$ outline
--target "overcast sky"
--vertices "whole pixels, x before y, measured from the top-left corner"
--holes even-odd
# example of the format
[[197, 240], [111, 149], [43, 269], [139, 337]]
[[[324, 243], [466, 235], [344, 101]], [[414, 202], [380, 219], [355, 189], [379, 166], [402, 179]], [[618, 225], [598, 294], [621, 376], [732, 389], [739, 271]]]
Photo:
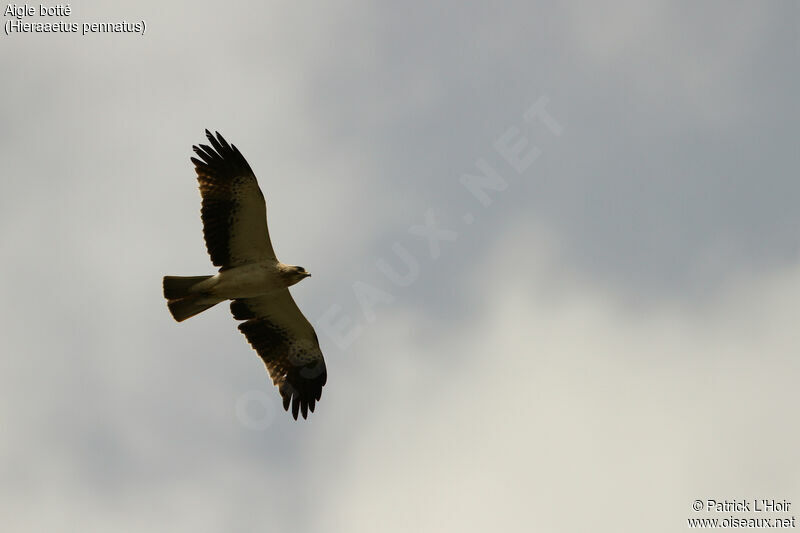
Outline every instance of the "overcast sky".
[[[773, 517], [800, 515], [798, 308], [800, 297], [800, 198], [798, 124], [800, 9], [795, 1], [764, 2], [440, 2], [235, 3], [202, 2], [80, 2], [61, 21], [78, 24], [78, 34], [3, 33], [0, 54], [4, 90], [0, 105], [2, 300], [0, 307], [0, 512], [4, 531], [316, 532], [433, 531], [684, 531], [688, 518], [732, 516], [691, 510], [693, 500], [787, 499], [794, 507]], [[179, 325], [171, 319], [161, 293], [161, 276], [213, 273], [202, 239], [196, 179], [188, 157], [206, 128], [220, 131], [250, 161], [267, 199], [273, 244], [280, 259], [314, 273], [291, 291], [318, 332], [330, 376], [316, 411], [307, 421], [293, 421], [224, 304]], [[145, 21], [146, 33], [79, 34], [83, 23]], [[27, 22], [58, 22], [34, 15]]]

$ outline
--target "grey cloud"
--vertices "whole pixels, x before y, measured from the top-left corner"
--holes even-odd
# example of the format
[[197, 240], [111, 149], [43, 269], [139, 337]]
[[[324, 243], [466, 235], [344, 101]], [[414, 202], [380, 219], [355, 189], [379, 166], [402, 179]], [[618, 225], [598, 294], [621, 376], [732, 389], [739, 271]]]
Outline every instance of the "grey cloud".
[[[666, 3], [557, 6], [514, 1], [501, 9], [467, 3], [393, 5], [356, 2], [324, 7], [282, 3], [220, 11], [217, 3], [73, 5], [75, 19], [147, 18], [146, 36], [3, 36], [4, 103], [0, 106], [4, 193], [0, 198], [2, 269], [0, 403], [5, 437], [0, 445], [0, 504], [14, 531], [75, 528], [181, 531], [359, 529], [373, 526], [478, 529], [500, 516], [514, 530], [534, 516], [542, 527], [558, 528], [564, 516], [602, 532], [625, 524], [656, 531], [683, 527], [693, 497], [794, 497], [796, 435], [784, 418], [797, 401], [793, 302], [797, 285], [797, 10], [792, 4]], [[206, 127], [220, 130], [249, 157], [269, 201], [270, 228], [280, 258], [307, 266], [315, 275], [295, 289], [297, 301], [317, 326], [333, 305], [363, 328], [347, 347], [321, 334], [331, 379], [312, 421], [302, 426], [286, 418], [266, 374], [223, 307], [179, 326], [170, 320], [160, 295], [160, 275], [211, 272], [200, 234], [199, 198], [188, 157]], [[237, 401], [254, 390], [276, 400], [276, 417], [262, 430], [248, 428], [237, 419]], [[541, 152], [520, 174], [495, 145], [511, 130]], [[479, 159], [494, 168], [508, 186], [486, 190], [486, 207], [461, 181], [480, 172]], [[458, 233], [456, 240], [440, 239], [435, 259], [427, 239], [410, 231], [432, 211], [438, 228]], [[525, 111], [544, 95], [563, 132], [558, 137], [541, 121], [525, 122]], [[375, 297], [368, 316], [352, 287]], [[635, 504], [623, 514], [611, 500]]]

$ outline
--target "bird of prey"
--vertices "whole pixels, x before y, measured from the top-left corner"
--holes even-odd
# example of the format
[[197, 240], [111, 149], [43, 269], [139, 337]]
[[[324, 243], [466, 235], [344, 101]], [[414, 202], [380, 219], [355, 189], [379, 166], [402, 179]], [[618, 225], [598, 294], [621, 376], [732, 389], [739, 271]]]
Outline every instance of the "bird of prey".
[[313, 412], [327, 378], [326, 367], [315, 331], [293, 300], [288, 287], [311, 275], [302, 267], [284, 264], [277, 259], [268, 233], [265, 200], [250, 166], [236, 147], [230, 144], [216, 131], [216, 137], [206, 130], [206, 136], [211, 145], [192, 146], [197, 157], [190, 158], [195, 166], [202, 202], [201, 215], [206, 246], [214, 266], [220, 267], [217, 274], [205, 276], [164, 276], [163, 293], [172, 315], [179, 323], [225, 300], [232, 300], [230, 307], [234, 319], [244, 321], [237, 326], [264, 362], [273, 382], [279, 388], [285, 411], [291, 404], [293, 418], [297, 419], [299, 411], [305, 419], [309, 411]]

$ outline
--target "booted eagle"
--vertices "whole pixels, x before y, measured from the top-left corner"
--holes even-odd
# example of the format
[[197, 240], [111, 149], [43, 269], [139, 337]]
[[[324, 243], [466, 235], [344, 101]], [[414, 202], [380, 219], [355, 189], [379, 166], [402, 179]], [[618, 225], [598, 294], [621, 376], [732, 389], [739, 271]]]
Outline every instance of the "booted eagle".
[[293, 300], [288, 288], [310, 275], [304, 268], [285, 264], [277, 260], [268, 232], [265, 200], [250, 166], [236, 147], [228, 144], [217, 131], [216, 137], [206, 130], [206, 136], [211, 145], [192, 146], [197, 158], [192, 157], [202, 198], [201, 216], [206, 247], [214, 265], [220, 267], [216, 275], [187, 277], [167, 276], [163, 277], [163, 292], [172, 315], [179, 323], [225, 300], [232, 300], [230, 308], [234, 319], [243, 321], [238, 327], [264, 362], [273, 382], [279, 388], [285, 411], [291, 404], [293, 418], [297, 419], [299, 412], [305, 419], [309, 411], [313, 412], [327, 378], [326, 367], [315, 331]]

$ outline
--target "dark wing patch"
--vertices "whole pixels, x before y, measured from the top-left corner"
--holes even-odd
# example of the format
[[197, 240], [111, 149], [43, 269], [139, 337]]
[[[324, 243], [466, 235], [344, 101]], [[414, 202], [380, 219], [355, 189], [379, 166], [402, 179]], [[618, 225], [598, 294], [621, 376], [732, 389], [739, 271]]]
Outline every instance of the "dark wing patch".
[[201, 218], [203, 222], [206, 246], [213, 264], [223, 268], [274, 257], [266, 222], [266, 206], [255, 176], [246, 160], [235, 146], [229, 144], [217, 131], [216, 138], [206, 129], [206, 135], [211, 145], [192, 146], [198, 158], [192, 157], [196, 172], [202, 198]]
[[235, 320], [246, 320], [256, 318], [255, 315], [242, 300], [233, 300], [231, 303], [231, 311], [233, 315]]
[[[231, 304], [231, 310], [236, 320], [247, 320], [238, 327], [264, 362], [273, 382], [278, 388], [283, 400], [284, 409], [288, 411], [291, 404], [293, 418], [297, 419], [299, 412], [306, 419], [309, 411], [313, 412], [316, 402], [320, 400], [323, 387], [327, 380], [326, 367], [315, 332], [297, 307], [287, 289], [276, 296], [234, 300]], [[265, 314], [265, 310], [275, 311]], [[299, 317], [293, 314], [294, 309]]]

